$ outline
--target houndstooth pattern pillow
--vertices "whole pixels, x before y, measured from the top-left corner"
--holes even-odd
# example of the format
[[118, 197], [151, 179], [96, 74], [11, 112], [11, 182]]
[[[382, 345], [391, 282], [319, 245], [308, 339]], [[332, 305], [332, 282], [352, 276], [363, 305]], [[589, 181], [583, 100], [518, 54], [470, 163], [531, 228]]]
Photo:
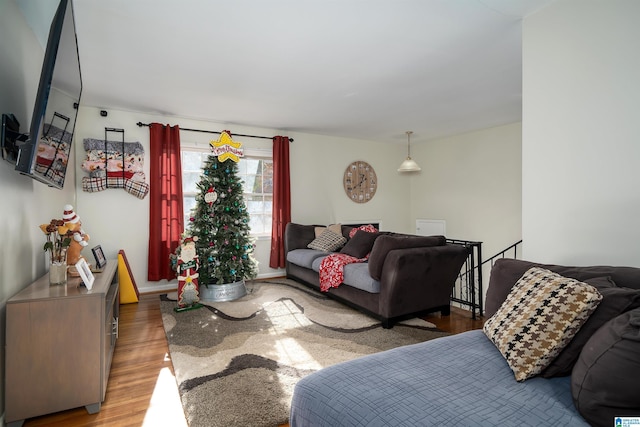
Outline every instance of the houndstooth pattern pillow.
[[341, 248], [348, 241], [345, 237], [330, 230], [326, 229], [316, 238], [312, 242], [308, 244], [308, 248], [330, 252]]
[[517, 381], [523, 381], [542, 372], [571, 340], [597, 307], [603, 297], [593, 286], [568, 278], [538, 267], [532, 267], [516, 283], [500, 308], [484, 325], [483, 330], [502, 354], [513, 371]]

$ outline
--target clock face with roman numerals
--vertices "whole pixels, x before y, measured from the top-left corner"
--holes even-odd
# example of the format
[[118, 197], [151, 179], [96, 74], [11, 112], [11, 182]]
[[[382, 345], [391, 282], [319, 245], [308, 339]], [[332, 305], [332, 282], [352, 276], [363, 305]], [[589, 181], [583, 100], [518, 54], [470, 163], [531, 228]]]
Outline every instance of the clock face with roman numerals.
[[375, 171], [367, 162], [361, 161], [354, 161], [345, 169], [343, 180], [344, 189], [348, 197], [353, 201], [357, 203], [366, 203], [372, 199], [376, 192], [378, 183]]

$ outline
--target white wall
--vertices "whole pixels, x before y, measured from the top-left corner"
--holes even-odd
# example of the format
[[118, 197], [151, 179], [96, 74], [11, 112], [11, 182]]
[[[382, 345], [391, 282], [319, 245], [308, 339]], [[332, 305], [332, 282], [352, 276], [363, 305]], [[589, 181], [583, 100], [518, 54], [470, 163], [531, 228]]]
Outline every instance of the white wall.
[[446, 237], [483, 242], [482, 249], [486, 259], [521, 239], [521, 125], [517, 123], [412, 145], [412, 156], [423, 170], [411, 177], [411, 220], [415, 228], [415, 219], [446, 219]]
[[[0, 290], [0, 413], [4, 413], [4, 354], [5, 332], [5, 304], [10, 297], [45, 273], [47, 268], [43, 248], [45, 237], [37, 225], [48, 222], [53, 218], [61, 218], [65, 203], [75, 203], [75, 178], [73, 167], [70, 168], [63, 190], [52, 189], [32, 179], [15, 172], [13, 164], [0, 159], [0, 192], [2, 199], [0, 206]], [[13, 0], [4, 1], [0, 2], [0, 113], [14, 113], [20, 122], [22, 132], [28, 132], [44, 54], [42, 47]], [[73, 156], [69, 162], [75, 163]]]
[[[446, 221], [446, 236], [450, 238], [482, 242], [482, 258], [485, 260], [520, 240], [522, 211], [521, 172], [522, 161], [521, 152], [521, 123], [515, 123], [440, 139], [412, 144], [412, 156], [422, 168], [421, 172], [411, 175], [411, 198], [410, 207], [412, 228], [416, 219], [434, 219]], [[490, 262], [483, 269], [483, 299], [486, 294], [490, 272]]]
[[640, 68], [640, 26], [636, 25], [640, 12], [640, 2], [633, 0], [614, 0], [610, 1], [558, 0], [523, 22], [523, 222], [524, 256], [535, 261], [582, 265], [601, 264], [640, 266], [640, 193], [638, 186], [640, 179], [640, 122], [638, 118], [640, 94], [638, 75]]
[[[82, 119], [78, 121], [76, 150], [77, 162], [77, 211], [83, 222], [83, 228], [91, 237], [89, 248], [100, 244], [108, 258], [115, 258], [120, 248], [125, 251], [138, 288], [141, 292], [175, 288], [175, 282], [147, 282], [149, 197], [140, 200], [121, 189], [111, 189], [96, 193], [82, 192], [81, 178], [87, 175], [79, 169], [84, 153], [81, 140], [88, 137], [104, 139], [104, 127], [125, 129], [125, 141], [140, 141], [149, 156], [149, 128], [135, 126], [138, 121], [145, 123], [156, 122], [189, 128], [215, 130], [230, 129], [232, 133], [267, 136], [285, 134], [295, 139], [290, 148], [292, 207], [292, 221], [302, 223], [318, 223], [364, 221], [380, 221], [385, 230], [412, 231], [407, 207], [409, 194], [405, 177], [396, 173], [397, 165], [402, 159], [397, 153], [397, 147], [365, 141], [238, 126], [173, 117], [109, 109], [107, 117], [100, 117], [100, 108], [81, 107]], [[342, 183], [343, 172], [349, 163], [360, 159], [368, 162], [375, 168], [380, 186], [372, 201], [365, 204], [354, 204], [345, 194]], [[270, 240], [258, 240], [255, 254], [259, 264], [259, 278], [283, 274], [283, 270], [269, 269]], [[181, 141], [185, 143], [207, 143], [219, 135], [181, 131]], [[248, 148], [271, 149], [271, 141], [252, 138], [236, 138]], [[149, 162], [144, 165], [148, 183]], [[90, 251], [86, 249], [87, 255], [92, 259]], [[112, 133], [109, 138], [120, 136]], [[390, 164], [389, 159], [398, 160]]]

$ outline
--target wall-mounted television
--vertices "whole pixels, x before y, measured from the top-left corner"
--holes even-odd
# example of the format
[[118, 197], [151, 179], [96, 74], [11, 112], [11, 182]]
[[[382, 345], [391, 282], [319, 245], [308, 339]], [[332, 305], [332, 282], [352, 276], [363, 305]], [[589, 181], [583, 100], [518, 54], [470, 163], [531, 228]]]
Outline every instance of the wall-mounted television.
[[28, 134], [21, 134], [15, 129], [17, 121], [11, 114], [4, 114], [1, 140], [3, 155], [9, 162], [15, 161], [15, 170], [57, 189], [63, 188], [69, 159], [82, 88], [82, 83], [73, 9], [71, 0], [61, 0], [51, 23], [39, 84]]

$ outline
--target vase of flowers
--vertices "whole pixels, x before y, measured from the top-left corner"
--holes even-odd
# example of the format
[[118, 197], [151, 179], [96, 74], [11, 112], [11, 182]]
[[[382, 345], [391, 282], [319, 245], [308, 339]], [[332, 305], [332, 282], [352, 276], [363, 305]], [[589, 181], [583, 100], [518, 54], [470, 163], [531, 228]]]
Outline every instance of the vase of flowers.
[[67, 251], [71, 243], [72, 233], [66, 225], [64, 221], [60, 219], [52, 219], [49, 224], [44, 224], [40, 226], [41, 230], [45, 233], [47, 240], [43, 248], [48, 253], [50, 261], [49, 278], [50, 285], [63, 285], [67, 283]]

